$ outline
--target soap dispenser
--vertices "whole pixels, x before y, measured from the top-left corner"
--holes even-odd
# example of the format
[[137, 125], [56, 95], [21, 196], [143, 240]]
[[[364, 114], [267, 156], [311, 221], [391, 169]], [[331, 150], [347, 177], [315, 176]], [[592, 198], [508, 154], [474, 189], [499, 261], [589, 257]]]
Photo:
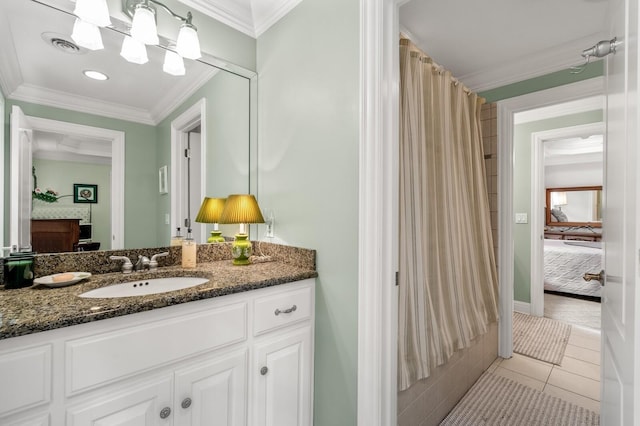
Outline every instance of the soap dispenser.
[[182, 244], [183, 238], [181, 234], [180, 227], [177, 227], [176, 235], [172, 236], [170, 242], [170, 246], [181, 246]]
[[191, 229], [189, 228], [187, 232], [187, 236], [182, 241], [182, 268], [195, 268], [196, 264], [197, 248], [196, 243], [191, 234]]

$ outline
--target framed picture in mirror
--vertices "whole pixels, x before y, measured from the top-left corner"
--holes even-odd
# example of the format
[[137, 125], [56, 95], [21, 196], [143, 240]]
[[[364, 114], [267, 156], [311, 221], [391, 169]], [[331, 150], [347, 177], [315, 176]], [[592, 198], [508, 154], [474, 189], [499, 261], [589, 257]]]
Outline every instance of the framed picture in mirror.
[[74, 203], [98, 203], [98, 186], [91, 184], [74, 184], [74, 188], [73, 197]]

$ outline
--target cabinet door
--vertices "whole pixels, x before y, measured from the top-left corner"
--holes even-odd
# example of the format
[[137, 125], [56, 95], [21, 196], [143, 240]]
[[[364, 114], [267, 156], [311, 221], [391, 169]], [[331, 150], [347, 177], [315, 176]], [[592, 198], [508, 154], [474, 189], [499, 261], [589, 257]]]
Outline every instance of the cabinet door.
[[178, 370], [175, 374], [175, 424], [182, 426], [246, 426], [247, 410], [247, 351], [243, 350], [219, 356], [211, 360]]
[[304, 426], [312, 424], [311, 413], [312, 376], [311, 327], [307, 326], [292, 331], [266, 337], [255, 345], [255, 361], [254, 368], [251, 374], [255, 375], [255, 394], [253, 412], [253, 424], [257, 426]]
[[67, 426], [169, 426], [173, 424], [173, 409], [171, 402], [172, 381], [170, 377], [137, 386], [115, 393], [106, 396], [93, 399], [90, 403], [68, 409], [67, 414]]

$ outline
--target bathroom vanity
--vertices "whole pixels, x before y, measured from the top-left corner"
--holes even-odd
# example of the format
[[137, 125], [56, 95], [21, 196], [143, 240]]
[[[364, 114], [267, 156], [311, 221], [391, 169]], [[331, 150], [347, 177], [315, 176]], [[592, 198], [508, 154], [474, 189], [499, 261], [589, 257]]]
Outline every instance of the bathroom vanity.
[[161, 276], [181, 273], [210, 278], [208, 283], [182, 290], [145, 296], [107, 299], [81, 299], [79, 294], [112, 282], [138, 279], [158, 274], [147, 272], [129, 277], [116, 273], [95, 275], [87, 282], [65, 288], [8, 290], [0, 292], [0, 383], [0, 424], [8, 426], [148, 425], [312, 425], [312, 415], [315, 265], [311, 269], [279, 260], [240, 267], [233, 267], [230, 260], [214, 260], [189, 271], [173, 266], [158, 269]]

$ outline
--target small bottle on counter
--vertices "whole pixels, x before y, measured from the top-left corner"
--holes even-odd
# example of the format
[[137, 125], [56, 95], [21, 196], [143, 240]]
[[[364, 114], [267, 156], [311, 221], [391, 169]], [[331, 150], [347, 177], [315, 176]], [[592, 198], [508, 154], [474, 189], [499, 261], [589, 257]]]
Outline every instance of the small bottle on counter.
[[183, 241], [183, 236], [182, 238], [180, 227], [177, 227], [176, 235], [172, 236], [170, 242], [170, 246], [181, 246]]
[[186, 238], [182, 239], [182, 268], [195, 268], [196, 264], [197, 248], [196, 243], [191, 234], [191, 229], [188, 229]]

